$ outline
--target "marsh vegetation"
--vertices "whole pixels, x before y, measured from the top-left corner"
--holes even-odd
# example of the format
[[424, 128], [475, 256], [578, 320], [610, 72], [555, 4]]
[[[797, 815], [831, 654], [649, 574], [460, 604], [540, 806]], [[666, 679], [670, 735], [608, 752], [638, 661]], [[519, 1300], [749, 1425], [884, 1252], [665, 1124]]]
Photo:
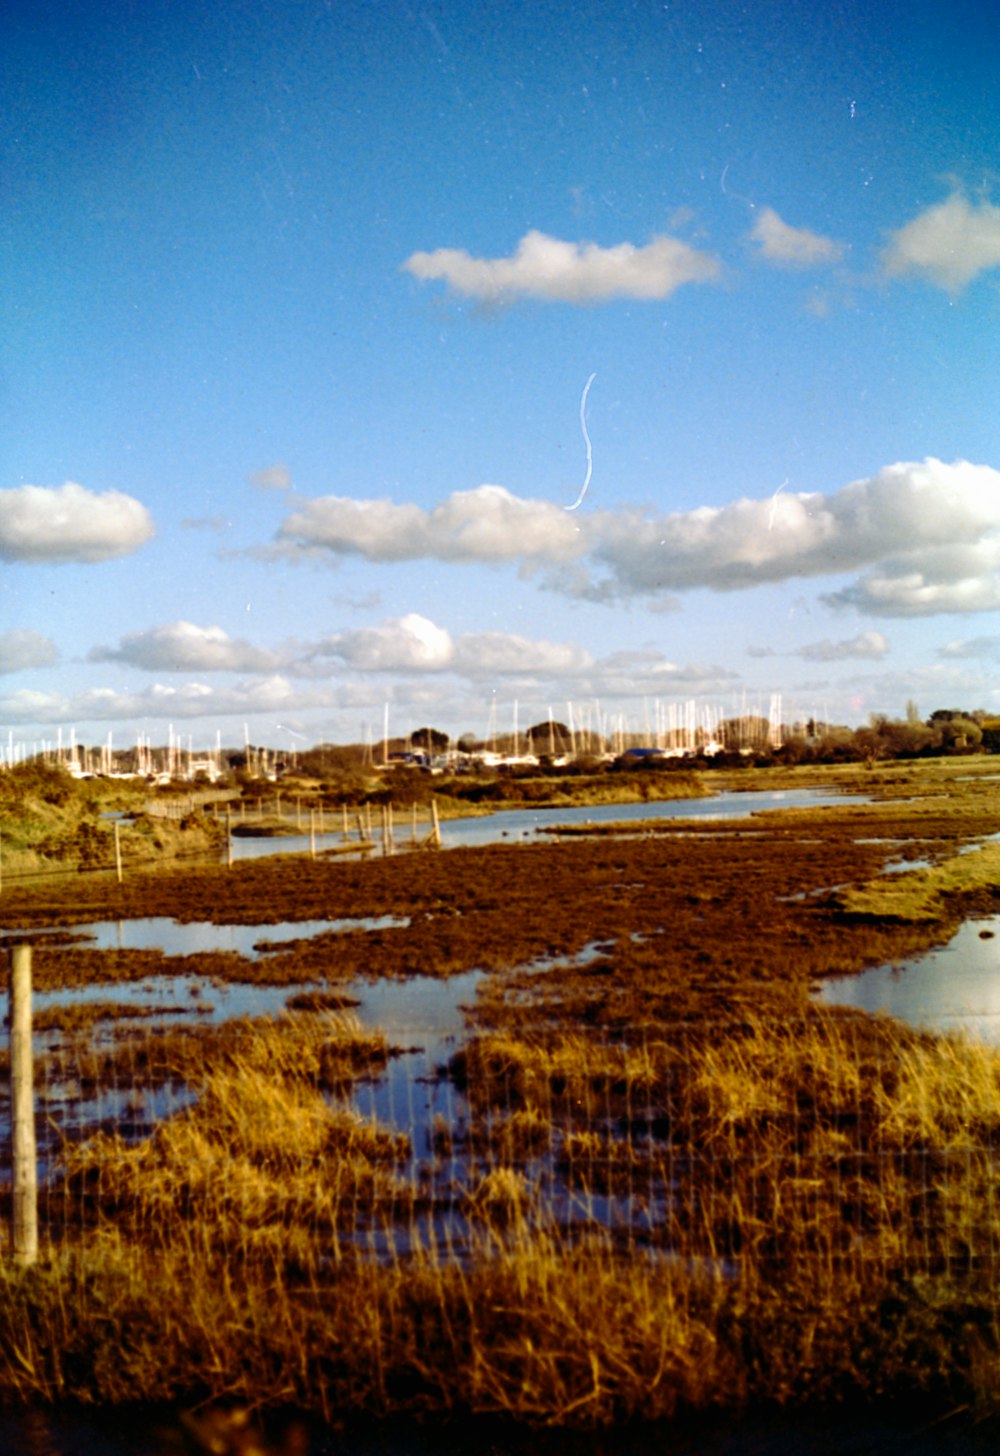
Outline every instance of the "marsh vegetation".
[[[33, 1270], [0, 1276], [0, 1384], [8, 1397], [101, 1401], [229, 1397], [254, 1405], [294, 1404], [340, 1421], [354, 1414], [507, 1415], [523, 1422], [587, 1426], [740, 1406], [897, 1398], [993, 1411], [1000, 1349], [997, 1247], [1000, 1051], [815, 1003], [819, 981], [902, 959], [946, 940], [967, 915], [996, 912], [1000, 898], [992, 851], [960, 852], [995, 833], [1000, 796], [984, 759], [826, 773], [871, 801], [756, 815], [745, 821], [669, 821], [652, 832], [329, 864], [299, 856], [105, 877], [4, 887], [3, 924], [20, 935], [65, 928], [35, 945], [36, 988], [60, 1001], [38, 1028], [38, 1074], [44, 1097], [43, 1257]], [[360, 986], [477, 973], [461, 1039], [422, 1066], [449, 1109], [424, 1126], [358, 1115], [360, 1089], [377, 1089], [411, 1053], [353, 1014]], [[301, 921], [304, 933], [253, 953], [96, 949], [68, 933], [81, 923], [142, 916], [258, 926]], [[219, 1019], [190, 1008], [158, 1016], [144, 983], [194, 977], [215, 985], [258, 985], [285, 1000], [278, 1014]]]

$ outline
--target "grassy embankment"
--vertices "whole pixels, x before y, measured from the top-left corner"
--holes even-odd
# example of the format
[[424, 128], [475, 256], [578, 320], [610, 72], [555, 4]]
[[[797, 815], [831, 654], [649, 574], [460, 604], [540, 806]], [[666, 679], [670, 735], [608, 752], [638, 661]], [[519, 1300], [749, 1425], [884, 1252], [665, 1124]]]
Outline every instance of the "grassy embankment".
[[[106, 914], [176, 913], [222, 921], [397, 913], [409, 926], [292, 943], [253, 963], [226, 957], [224, 975], [320, 983], [335, 997], [353, 977], [488, 969], [470, 1016], [470, 1038], [443, 1074], [467, 1097], [468, 1119], [438, 1127], [432, 1152], [416, 1162], [405, 1138], [351, 1119], [346, 1101], [355, 1078], [378, 1075], [391, 1049], [318, 1003], [279, 1022], [171, 1033], [134, 1023], [97, 1047], [85, 1025], [49, 1053], [52, 1085], [75, 1077], [81, 1097], [128, 1085], [138, 1101], [169, 1084], [187, 1090], [191, 1105], [132, 1141], [104, 1130], [62, 1149], [62, 1173], [43, 1202], [47, 1250], [37, 1270], [0, 1279], [0, 1387], [10, 1396], [103, 1400], [223, 1395], [257, 1403], [291, 1402], [344, 1420], [354, 1413], [503, 1413], [532, 1422], [586, 1425], [756, 1404], [906, 1398], [938, 1411], [961, 1403], [994, 1410], [1000, 1354], [995, 1146], [1000, 1135], [1000, 1053], [813, 1006], [808, 995], [817, 978], [903, 957], [948, 937], [967, 910], [997, 907], [989, 852], [956, 853], [996, 827], [997, 791], [938, 773], [879, 773], [882, 802], [712, 826], [677, 825], [654, 840], [598, 840], [329, 865], [299, 859], [136, 878], [122, 886], [91, 876], [64, 892], [44, 884], [4, 897], [5, 923], [32, 926]], [[37, 949], [42, 982], [129, 974], [130, 953]], [[930, 861], [931, 870], [883, 876], [884, 861], [900, 853]], [[190, 958], [159, 958], [159, 969], [188, 970]], [[572, 1218], [550, 1193], [577, 1200]], [[619, 1217], [598, 1216], [611, 1196]], [[901, 907], [901, 883], [918, 892]]]
[[216, 852], [222, 832], [208, 816], [194, 808], [182, 816], [170, 819], [148, 812], [149, 798], [147, 787], [121, 780], [73, 780], [63, 770], [40, 763], [28, 763], [0, 773], [0, 823], [3, 875], [8, 879], [67, 871], [115, 869], [115, 829], [111, 814], [128, 816], [118, 825], [122, 862], [130, 866], [160, 862], [177, 857]]

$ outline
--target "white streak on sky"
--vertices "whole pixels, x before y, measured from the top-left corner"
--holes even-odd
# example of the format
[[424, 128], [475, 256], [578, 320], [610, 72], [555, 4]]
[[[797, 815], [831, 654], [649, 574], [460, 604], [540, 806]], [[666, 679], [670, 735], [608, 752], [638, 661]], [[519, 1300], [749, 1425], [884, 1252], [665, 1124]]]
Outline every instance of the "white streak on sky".
[[591, 373], [583, 389], [580, 406], [580, 422], [586, 448], [586, 475], [578, 497], [574, 504], [564, 508], [569, 511], [576, 510], [582, 502], [589, 486], [592, 473], [592, 447], [586, 424], [586, 403], [590, 388], [596, 377], [596, 373]]

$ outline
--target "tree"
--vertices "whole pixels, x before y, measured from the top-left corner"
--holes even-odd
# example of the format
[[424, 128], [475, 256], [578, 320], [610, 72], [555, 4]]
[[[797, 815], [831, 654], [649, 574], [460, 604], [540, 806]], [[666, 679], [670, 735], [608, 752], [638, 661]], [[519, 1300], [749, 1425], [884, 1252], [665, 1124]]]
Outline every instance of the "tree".
[[982, 730], [978, 724], [968, 717], [957, 715], [940, 726], [942, 745], [946, 751], [959, 751], [979, 748], [983, 735]]
[[1000, 719], [994, 718], [986, 718], [982, 724], [982, 736], [981, 747], [983, 751], [993, 754], [1000, 752]]
[[447, 751], [450, 741], [449, 735], [432, 727], [421, 727], [410, 734], [410, 743], [412, 748], [433, 752], [443, 752]]
[[572, 735], [569, 728], [560, 721], [547, 720], [534, 725], [527, 730], [526, 735], [535, 753], [560, 754], [570, 752], [572, 745]]

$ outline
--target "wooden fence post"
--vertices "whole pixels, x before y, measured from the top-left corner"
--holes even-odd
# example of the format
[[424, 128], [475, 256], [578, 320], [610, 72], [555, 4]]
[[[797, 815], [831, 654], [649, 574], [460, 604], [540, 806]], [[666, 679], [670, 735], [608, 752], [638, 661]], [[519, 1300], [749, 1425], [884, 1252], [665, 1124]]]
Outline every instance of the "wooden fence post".
[[15, 1263], [25, 1267], [36, 1262], [38, 1251], [37, 1209], [37, 1179], [32, 1050], [32, 949], [29, 943], [13, 946], [11, 957], [10, 1000], [10, 1039], [13, 1188], [13, 1254]]

